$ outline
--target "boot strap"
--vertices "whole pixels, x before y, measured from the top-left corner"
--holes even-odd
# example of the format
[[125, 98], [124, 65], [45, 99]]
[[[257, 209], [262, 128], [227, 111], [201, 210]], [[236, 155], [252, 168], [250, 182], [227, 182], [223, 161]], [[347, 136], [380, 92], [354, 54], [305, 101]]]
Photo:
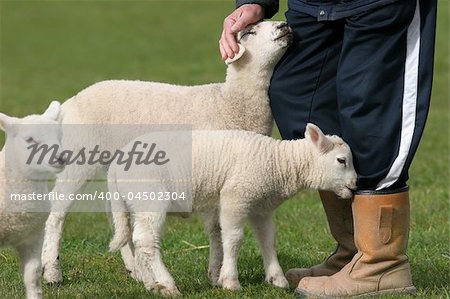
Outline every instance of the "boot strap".
[[390, 241], [392, 233], [392, 225], [394, 209], [393, 207], [389, 205], [390, 206], [380, 206], [379, 215], [380, 215], [379, 224], [379, 235], [380, 239], [383, 244], [387, 244]]

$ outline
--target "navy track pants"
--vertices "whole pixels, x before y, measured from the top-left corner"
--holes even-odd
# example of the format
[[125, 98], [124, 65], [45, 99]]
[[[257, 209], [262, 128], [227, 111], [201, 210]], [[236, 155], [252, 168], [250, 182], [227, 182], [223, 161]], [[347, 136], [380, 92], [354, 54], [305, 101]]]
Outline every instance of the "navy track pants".
[[319, 21], [310, 15], [290, 9], [286, 13], [287, 21], [294, 33], [294, 41], [274, 71], [269, 92], [271, 106], [274, 117], [283, 139], [303, 138], [306, 124], [311, 122], [317, 125], [327, 134], [339, 134], [351, 147], [358, 176], [358, 191], [387, 191], [405, 187], [408, 179], [408, 170], [421, 138], [429, 109], [433, 69], [437, 0], [401, 0], [335, 21]]

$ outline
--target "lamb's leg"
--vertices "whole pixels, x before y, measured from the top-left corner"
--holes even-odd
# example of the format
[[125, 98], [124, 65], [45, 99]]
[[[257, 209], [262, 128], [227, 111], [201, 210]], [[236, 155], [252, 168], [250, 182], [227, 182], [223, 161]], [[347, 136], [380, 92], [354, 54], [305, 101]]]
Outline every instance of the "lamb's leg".
[[26, 289], [26, 299], [42, 299], [42, 292], [40, 280], [41, 278], [41, 256], [42, 246], [44, 234], [43, 228], [41, 231], [34, 234], [31, 239], [17, 247], [18, 252], [20, 257], [23, 277], [23, 281]]
[[222, 234], [223, 250], [223, 264], [221, 268], [218, 282], [223, 288], [231, 290], [239, 290], [241, 287], [238, 278], [237, 262], [240, 247], [244, 234], [244, 226], [245, 216], [238, 213], [232, 207], [228, 207], [221, 206], [220, 215], [220, 225]]
[[266, 278], [265, 277], [266, 282], [282, 288], [288, 288], [289, 286], [287, 279], [285, 277], [278, 260], [275, 248], [275, 228], [272, 219], [272, 212], [264, 215], [250, 215], [250, 222], [259, 244], [263, 258]]
[[138, 281], [143, 281], [139, 273], [136, 268], [135, 263], [135, 251], [133, 243], [129, 241], [125, 246], [120, 249], [121, 255], [124, 262], [125, 266], [131, 277]]
[[[135, 262], [134, 247], [133, 243], [129, 240], [128, 242], [125, 246], [120, 249], [122, 259], [125, 265], [125, 267], [130, 274], [132, 278], [138, 281], [142, 281], [142, 279], [139, 274], [135, 266]], [[106, 204], [107, 216], [108, 220], [113, 230], [114, 230], [113, 225], [112, 214], [110, 205], [108, 203]]]
[[212, 211], [214, 212], [202, 214], [205, 225], [206, 230], [208, 234], [210, 243], [209, 257], [208, 276], [212, 285], [217, 287], [221, 267], [223, 258], [223, 251], [221, 233], [218, 211]]
[[135, 264], [146, 288], [164, 296], [171, 296], [180, 294], [171, 275], [163, 263], [160, 252], [160, 239], [161, 231], [165, 221], [166, 212], [143, 212], [135, 213], [134, 216], [133, 242], [135, 247]]
[[[61, 283], [63, 279], [60, 264], [60, 249], [64, 222], [68, 212], [74, 201], [67, 200], [65, 201], [52, 202], [52, 210], [46, 222], [45, 233], [42, 255], [43, 277], [46, 282], [51, 284], [56, 283]], [[77, 194], [86, 184], [87, 180], [94, 178], [98, 168], [97, 166], [88, 166], [86, 165], [82, 167], [67, 166], [65, 170], [59, 175], [54, 188], [53, 191], [64, 195], [66, 199], [72, 194]]]
[[[63, 230], [63, 226], [65, 219], [67, 213], [63, 213], [59, 212], [57, 213], [53, 212], [55, 213], [50, 213], [49, 217], [46, 223], [46, 231], [43, 248], [42, 254], [42, 258], [43, 276], [45, 281], [50, 284], [57, 284], [63, 281], [59, 257], [62, 234]], [[70, 208], [70, 203], [68, 208]]]

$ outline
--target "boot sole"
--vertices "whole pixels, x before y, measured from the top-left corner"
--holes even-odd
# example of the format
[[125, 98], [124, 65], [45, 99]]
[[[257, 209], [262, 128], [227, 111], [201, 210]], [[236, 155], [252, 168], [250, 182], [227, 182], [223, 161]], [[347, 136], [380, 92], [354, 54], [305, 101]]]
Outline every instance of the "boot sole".
[[300, 298], [336, 298], [359, 298], [372, 297], [384, 295], [413, 295], [416, 293], [416, 289], [414, 286], [410, 286], [412, 287], [399, 288], [384, 290], [383, 290], [372, 292], [357, 295], [337, 296], [330, 296], [313, 294], [303, 290], [295, 290], [295, 297]]

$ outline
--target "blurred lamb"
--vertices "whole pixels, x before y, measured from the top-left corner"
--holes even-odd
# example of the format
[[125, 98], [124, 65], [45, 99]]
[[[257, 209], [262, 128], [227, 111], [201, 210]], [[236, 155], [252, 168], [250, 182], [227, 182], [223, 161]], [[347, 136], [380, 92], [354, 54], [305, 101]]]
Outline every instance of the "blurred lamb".
[[[193, 210], [203, 216], [210, 241], [210, 259], [208, 275], [214, 285], [221, 285], [224, 289], [235, 290], [240, 289], [237, 270], [238, 253], [243, 236], [245, 220], [249, 220], [258, 239], [264, 262], [266, 281], [276, 286], [287, 288], [288, 283], [279, 264], [275, 249], [275, 233], [272, 217], [273, 210], [301, 189], [308, 188], [333, 191], [342, 198], [350, 198], [356, 186], [356, 174], [353, 166], [350, 148], [338, 136], [325, 136], [319, 128], [312, 124], [307, 124], [305, 138], [293, 141], [280, 141], [251, 132], [239, 131], [194, 131], [192, 135], [192, 200]], [[113, 200], [112, 204], [115, 233], [109, 249], [117, 250], [132, 240], [135, 253], [135, 263], [146, 288], [165, 295], [174, 295], [179, 293], [173, 279], [162, 262], [159, 247], [160, 236], [167, 210], [175, 201], [166, 201], [166, 206], [158, 206], [159, 212], [143, 212], [136, 201]], [[139, 192], [152, 190], [131, 190], [129, 180], [146, 177], [145, 172], [154, 172], [159, 166], [154, 168], [146, 167], [124, 170], [118, 164], [112, 164], [108, 173], [108, 184], [109, 190], [123, 195], [129, 192]], [[188, 170], [180, 168], [176, 164], [171, 166], [168, 173], [189, 175]], [[175, 183], [166, 183], [167, 191], [177, 190]], [[173, 177], [160, 177], [165, 181], [174, 182]], [[122, 150], [130, 150], [133, 141]], [[223, 244], [223, 259], [220, 251]], [[122, 211], [130, 211], [130, 219], [127, 213]]]
[[[0, 151], [0, 247], [11, 246], [17, 250], [21, 259], [23, 279], [26, 289], [26, 298], [42, 298], [42, 292], [40, 284], [41, 272], [41, 254], [45, 223], [48, 216], [49, 202], [45, 201], [26, 201], [14, 202], [15, 207], [9, 202], [11, 194], [47, 194], [47, 176], [63, 171], [63, 165], [61, 160], [54, 164], [43, 163], [39, 165], [33, 161], [28, 166], [26, 163], [30, 153], [29, 146], [35, 144], [59, 145], [61, 133], [57, 120], [60, 112], [60, 104], [53, 101], [43, 115], [31, 115], [20, 119], [0, 114], [0, 128], [6, 132], [6, 139], [4, 148]], [[41, 212], [31, 212], [36, 210]]]
[[[182, 86], [160, 83], [136, 81], [106, 81], [95, 84], [82, 91], [63, 104], [61, 119], [63, 124], [191, 124], [194, 130], [226, 130], [235, 129], [251, 131], [266, 135], [270, 135], [273, 121], [269, 105], [268, 88], [274, 67], [286, 50], [292, 39], [291, 31], [285, 22], [262, 22], [245, 28], [238, 36], [241, 51], [232, 60], [228, 60], [227, 76], [225, 82], [195, 86]], [[47, 282], [56, 283], [62, 281], [59, 256], [64, 220], [72, 202], [68, 202], [61, 206], [56, 207], [50, 215], [46, 225], [46, 232], [42, 258], [44, 269], [44, 278]], [[63, 182], [65, 177], [75, 182], [71, 184], [64, 184], [57, 181], [54, 191], [65, 195], [77, 193], [83, 188], [87, 180], [92, 179], [98, 171], [99, 165], [85, 165], [81, 167], [74, 167], [70, 164], [58, 178]], [[142, 134], [137, 134], [124, 140], [115, 140], [115, 145], [106, 131], [99, 130], [98, 132], [89, 132], [90, 136], [63, 137], [63, 148], [77, 152], [82, 146], [90, 146], [95, 143], [103, 146], [108, 145], [113, 150], [122, 147], [132, 139]], [[127, 254], [124, 249], [127, 268], [132, 271], [132, 265], [127, 264]]]

